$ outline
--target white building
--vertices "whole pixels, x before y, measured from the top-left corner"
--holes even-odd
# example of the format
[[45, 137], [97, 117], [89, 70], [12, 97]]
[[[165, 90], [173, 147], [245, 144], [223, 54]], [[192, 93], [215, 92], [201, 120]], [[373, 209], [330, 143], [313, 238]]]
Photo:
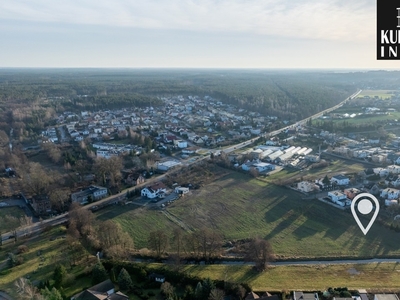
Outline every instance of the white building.
[[336, 191], [332, 191], [328, 192], [328, 196], [334, 203], [343, 207], [351, 204], [351, 200], [347, 199], [347, 197], [345, 194], [338, 190], [334, 190]]
[[398, 199], [399, 197], [399, 193], [400, 191], [398, 189], [390, 188], [386, 188], [382, 190], [380, 195], [381, 197], [389, 200]]
[[332, 184], [341, 185], [341, 186], [346, 185], [348, 185], [350, 182], [349, 178], [343, 175], [339, 174], [332, 177], [330, 181], [331, 181]]
[[181, 162], [175, 161], [167, 161], [163, 162], [159, 162], [157, 165], [157, 169], [161, 171], [167, 171], [179, 165], [181, 165]]

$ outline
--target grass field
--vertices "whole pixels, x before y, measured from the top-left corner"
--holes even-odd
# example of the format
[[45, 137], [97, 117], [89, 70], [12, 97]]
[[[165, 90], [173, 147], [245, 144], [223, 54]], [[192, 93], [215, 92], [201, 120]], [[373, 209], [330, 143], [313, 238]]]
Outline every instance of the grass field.
[[345, 121], [349, 124], [360, 124], [367, 123], [369, 124], [378, 121], [382, 121], [399, 119], [400, 117], [400, 112], [392, 112], [389, 114], [364, 114], [353, 118], [333, 119], [332, 121], [335, 123], [340, 123], [344, 121]]
[[[11, 216], [18, 219], [21, 217], [25, 216], [25, 212], [21, 209], [18, 207], [13, 206], [11, 207], [1, 207], [0, 210], [0, 229], [2, 232], [6, 232], [14, 228], [15, 228], [15, 224], [11, 224], [9, 221], [4, 218], [7, 216]], [[19, 223], [17, 224], [20, 224], [18, 220], [15, 221]]]
[[[400, 255], [400, 248], [398, 242], [399, 234], [375, 224], [366, 237], [363, 235], [349, 212], [340, 210], [316, 200], [303, 200], [302, 195], [292, 190], [272, 184], [271, 181], [277, 180], [274, 176], [285, 178], [285, 174], [280, 173], [265, 179], [252, 179], [247, 175], [235, 172], [231, 172], [214, 182], [200, 189], [168, 206], [168, 212], [192, 228], [209, 227], [219, 232], [228, 240], [234, 240], [257, 236], [270, 240], [276, 255], [282, 258], [315, 257], [372, 256], [385, 256]], [[111, 208], [100, 213], [99, 219], [106, 219], [111, 217], [130, 233], [134, 240], [136, 248], [146, 247], [148, 232], [158, 228], [166, 228], [171, 232], [176, 225], [159, 212], [142, 208], [131, 208], [124, 206]], [[344, 162], [337, 161], [323, 170], [315, 170], [315, 177], [344, 168], [357, 170], [362, 169], [362, 165], [346, 166]], [[293, 172], [293, 176], [299, 176], [298, 172]]]
[[135, 249], [147, 248], [148, 233], [154, 230], [162, 228], [168, 228], [172, 232], [176, 225], [164, 216], [160, 211], [154, 210], [149, 210], [145, 208], [139, 208], [134, 205], [131, 204], [123, 206], [113, 206], [103, 209], [96, 213], [98, 220], [104, 220], [113, 219], [119, 223], [125, 231], [129, 233], [134, 238]]
[[393, 263], [374, 263], [370, 264], [317, 265], [277, 266], [270, 267], [265, 271], [261, 273], [256, 272], [249, 266], [208, 265], [208, 266], [189, 265], [183, 267], [183, 271], [195, 276], [203, 278], [209, 277], [214, 280], [223, 280], [240, 283], [248, 283], [254, 291], [271, 291], [294, 290], [323, 291], [330, 287], [347, 287], [350, 289], [366, 289], [372, 292], [380, 292], [399, 291], [400, 273], [400, 265]]
[[372, 98], [374, 97], [378, 97], [384, 99], [390, 98], [393, 95], [391, 94], [395, 91], [389, 90], [362, 90], [362, 92], [356, 97], [358, 98], [366, 96], [368, 96]]

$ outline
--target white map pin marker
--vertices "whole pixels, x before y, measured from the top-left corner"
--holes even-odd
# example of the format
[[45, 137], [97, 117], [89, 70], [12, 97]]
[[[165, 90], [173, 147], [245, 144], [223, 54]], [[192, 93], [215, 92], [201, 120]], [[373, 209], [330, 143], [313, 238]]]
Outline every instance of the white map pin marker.
[[[374, 195], [367, 193], [362, 193], [358, 195], [352, 200], [351, 207], [351, 209], [353, 216], [365, 236], [369, 230], [372, 226], [379, 212], [380, 206], [378, 201]], [[373, 209], [373, 205], [373, 201], [375, 205], [375, 210], [373, 215], [370, 221], [366, 227], [364, 228], [363, 224], [361, 222], [355, 209], [356, 201], [361, 198], [366, 198], [368, 199], [363, 199], [359, 201], [357, 205], [357, 209], [361, 214], [366, 215], [370, 213]]]

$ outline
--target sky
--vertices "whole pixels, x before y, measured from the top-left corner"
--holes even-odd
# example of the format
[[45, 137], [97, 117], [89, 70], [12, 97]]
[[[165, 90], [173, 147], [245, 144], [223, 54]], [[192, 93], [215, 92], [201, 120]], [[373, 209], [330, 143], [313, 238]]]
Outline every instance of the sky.
[[0, 0], [0, 67], [36, 67], [157, 68], [279, 68], [400, 69], [400, 61], [376, 61], [376, 0], [185, 0], [66, 0], [62, 1], [48, 0]]

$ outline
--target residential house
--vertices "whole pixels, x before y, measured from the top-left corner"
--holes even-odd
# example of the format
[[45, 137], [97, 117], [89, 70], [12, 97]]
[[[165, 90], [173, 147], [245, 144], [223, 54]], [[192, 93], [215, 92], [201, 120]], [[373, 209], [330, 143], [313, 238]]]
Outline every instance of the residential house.
[[87, 188], [78, 192], [74, 193], [71, 194], [71, 199], [73, 202], [77, 202], [81, 204], [82, 205], [89, 203], [90, 200], [94, 201], [98, 200], [107, 196], [108, 192], [107, 188], [93, 185], [92, 185]]
[[200, 148], [196, 147], [187, 147], [189, 148], [182, 149], [182, 153], [185, 154], [192, 154], [196, 153], [196, 151]]
[[300, 291], [294, 291], [293, 294], [293, 300], [319, 300], [319, 298], [318, 293], [304, 293]]
[[341, 174], [340, 174], [332, 177], [330, 181], [331, 181], [332, 184], [340, 185], [341, 186], [347, 185], [351, 182], [350, 181], [348, 177]]
[[399, 300], [398, 296], [396, 294], [392, 294], [391, 293], [387, 294], [375, 294], [374, 296], [374, 300]]
[[347, 198], [351, 200], [354, 199], [355, 196], [361, 193], [361, 191], [359, 189], [355, 188], [346, 188], [348, 189], [344, 189], [344, 191], [343, 191]]
[[183, 195], [189, 193], [189, 189], [188, 187], [184, 187], [178, 186], [179, 187], [175, 187], [175, 193], [181, 195]]
[[395, 187], [399, 186], [400, 184], [400, 176], [397, 174], [392, 174], [388, 175], [385, 179], [385, 184], [387, 185], [391, 185]]
[[120, 292], [115, 292], [115, 288], [113, 283], [112, 283], [110, 279], [108, 279], [86, 290], [71, 297], [71, 300], [125, 300], [129, 300], [128, 296]]
[[390, 188], [386, 188], [382, 190], [380, 196], [383, 198], [390, 200], [394, 199], [398, 199], [400, 191], [398, 189]]
[[181, 140], [174, 140], [174, 145], [179, 148], [184, 149], [182, 148], [187, 148], [188, 146], [187, 141]]
[[396, 174], [400, 174], [400, 166], [396, 165], [391, 165], [387, 166], [387, 169], [389, 173]]
[[373, 182], [368, 182], [364, 184], [363, 191], [370, 193], [374, 195], [379, 195], [380, 191], [380, 187], [379, 189], [378, 185]]
[[334, 190], [336, 191], [330, 191], [328, 192], [328, 196], [334, 203], [343, 207], [351, 204], [351, 202], [347, 197], [345, 194], [338, 190]]
[[198, 144], [202, 144], [204, 143], [204, 139], [202, 137], [196, 136], [193, 138], [193, 143]]
[[125, 179], [125, 183], [129, 185], [134, 186], [141, 184], [145, 182], [145, 178], [140, 174], [138, 173], [128, 173]]
[[315, 190], [319, 190], [319, 188], [315, 183], [307, 181], [302, 181], [297, 183], [297, 189], [302, 192], [309, 193], [307, 192], [311, 192]]
[[393, 200], [385, 199], [385, 206], [397, 205], [399, 204], [397, 199], [391, 199]]
[[146, 197], [152, 199], [158, 197], [166, 192], [166, 186], [161, 182], [157, 182], [150, 186], [146, 187], [141, 190], [141, 196]]
[[162, 162], [157, 163], [157, 169], [165, 172], [179, 165], [181, 165], [181, 162], [177, 161], [173, 161], [172, 160], [168, 161]]
[[374, 174], [379, 175], [381, 177], [386, 177], [389, 173], [388, 169], [379, 167], [377, 168], [373, 168]]
[[247, 300], [260, 299], [259, 295], [251, 291], [251, 292], [248, 293], [244, 299]]

